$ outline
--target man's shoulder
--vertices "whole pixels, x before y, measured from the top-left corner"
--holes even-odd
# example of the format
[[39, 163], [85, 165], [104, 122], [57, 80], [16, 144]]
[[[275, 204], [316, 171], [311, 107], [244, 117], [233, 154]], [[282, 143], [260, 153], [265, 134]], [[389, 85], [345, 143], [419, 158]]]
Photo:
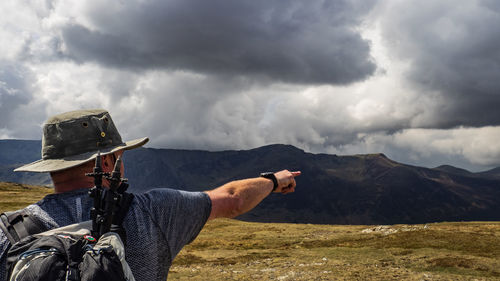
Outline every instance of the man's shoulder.
[[154, 188], [142, 193], [134, 194], [134, 201], [132, 205], [133, 208], [140, 208], [155, 216], [160, 213], [164, 214], [169, 213], [176, 214], [189, 212], [194, 213], [202, 211], [202, 212], [211, 207], [210, 197], [205, 192], [193, 191], [189, 191], [167, 188]]
[[149, 201], [147, 202], [153, 201], [157, 201], [167, 203], [174, 201], [183, 200], [204, 200], [209, 198], [207, 193], [199, 191], [188, 191], [176, 189], [168, 188], [159, 188], [154, 188], [144, 192], [140, 193], [134, 194], [134, 196], [138, 202]]

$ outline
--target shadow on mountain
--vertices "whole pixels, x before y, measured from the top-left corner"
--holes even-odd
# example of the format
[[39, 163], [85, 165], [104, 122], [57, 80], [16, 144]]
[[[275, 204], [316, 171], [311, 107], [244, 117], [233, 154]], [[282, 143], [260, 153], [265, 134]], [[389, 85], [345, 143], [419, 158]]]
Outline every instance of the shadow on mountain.
[[[141, 192], [158, 187], [167, 187], [192, 191], [200, 191], [212, 189], [232, 180], [258, 176], [261, 172], [285, 169], [303, 171], [297, 179], [298, 186], [295, 193], [287, 195], [272, 194], [252, 211], [237, 218], [248, 221], [312, 223], [319, 224], [376, 224], [421, 223], [444, 221], [500, 220], [500, 168], [480, 173], [474, 173], [451, 166], [441, 166], [433, 169], [411, 166], [393, 161], [382, 154], [343, 156], [307, 153], [291, 145], [271, 145], [249, 150], [211, 152], [206, 151], [142, 148], [125, 152], [124, 160], [126, 168], [125, 175], [129, 180], [131, 192]], [[40, 141], [0, 141], [0, 181], [8, 181], [28, 183], [46, 183], [47, 179], [31, 173], [19, 176], [6, 170], [39, 159]]]

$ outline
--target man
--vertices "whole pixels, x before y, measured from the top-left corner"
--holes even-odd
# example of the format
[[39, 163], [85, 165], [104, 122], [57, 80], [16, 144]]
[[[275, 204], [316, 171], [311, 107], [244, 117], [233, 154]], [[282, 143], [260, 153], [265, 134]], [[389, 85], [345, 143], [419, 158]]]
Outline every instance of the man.
[[[146, 193], [135, 195], [123, 223], [126, 233], [126, 258], [137, 281], [146, 280], [165, 280], [172, 262], [183, 246], [195, 239], [207, 220], [224, 217], [231, 218], [249, 211], [272, 192], [287, 194], [294, 191], [296, 184], [294, 178], [301, 173], [284, 170], [279, 172], [261, 177], [234, 181], [212, 190], [204, 192], [188, 192], [164, 188], [152, 190]], [[123, 142], [108, 112], [104, 110], [80, 110], [65, 113], [52, 117], [43, 126], [42, 159], [16, 169], [15, 171], [50, 172], [55, 192], [24, 209], [40, 220], [46, 228], [50, 229], [83, 221], [90, 220], [90, 209], [93, 203], [88, 194], [88, 189], [94, 186], [93, 179], [84, 175], [92, 171], [98, 150], [102, 158], [104, 172], [110, 172], [116, 160], [124, 151], [142, 146], [147, 142], [149, 138], [143, 138], [127, 142]], [[4, 232], [0, 231], [0, 281], [6, 280], [6, 253], [10, 245]], [[104, 181], [103, 186], [110, 184]]]

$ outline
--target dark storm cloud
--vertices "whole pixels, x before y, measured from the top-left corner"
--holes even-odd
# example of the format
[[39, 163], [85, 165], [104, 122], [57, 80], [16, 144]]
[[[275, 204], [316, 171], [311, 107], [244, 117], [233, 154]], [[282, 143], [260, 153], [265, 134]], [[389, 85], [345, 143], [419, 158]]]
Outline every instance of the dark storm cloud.
[[500, 115], [497, 111], [500, 107], [500, 30], [500, 1], [415, 1], [388, 5], [385, 15], [381, 16], [383, 35], [392, 53], [412, 63], [407, 76], [424, 94], [438, 92], [443, 101], [435, 109], [436, 113], [432, 121], [424, 125], [425, 127], [444, 128], [459, 126], [483, 126], [500, 124]]
[[365, 79], [375, 71], [376, 67], [371, 59], [369, 42], [361, 37], [357, 28], [362, 18], [372, 6], [371, 1], [317, 0], [309, 1], [287, 0], [264, 0], [242, 1], [217, 0], [213, 1], [191, 0], [172, 0], [168, 1], [147, 1], [139, 3], [128, 1], [126, 5], [101, 3], [94, 3], [85, 10], [85, 15], [92, 27], [75, 22], [71, 22], [61, 28], [62, 38], [66, 47], [66, 55], [78, 61], [95, 61], [102, 64], [117, 67], [144, 68], [163, 68], [175, 70], [185, 70], [208, 74], [252, 77], [298, 83], [322, 83], [345, 84]]
[[26, 84], [25, 86], [25, 76], [26, 72], [18, 66], [7, 64], [0, 62], [0, 112], [2, 112], [2, 118], [0, 118], [0, 128], [10, 127], [13, 121], [11, 117], [19, 108], [20, 105], [28, 103], [31, 98], [31, 94]]
[[33, 89], [31, 85], [33, 78], [32, 73], [27, 69], [19, 65], [15, 65], [4, 61], [0, 61], [0, 111], [1, 115], [0, 122], [0, 136], [2, 132], [7, 135], [37, 135], [30, 132], [36, 130], [37, 134], [39, 130], [38, 124], [31, 121], [39, 119], [40, 110], [36, 109], [29, 111], [24, 109], [33, 99]]

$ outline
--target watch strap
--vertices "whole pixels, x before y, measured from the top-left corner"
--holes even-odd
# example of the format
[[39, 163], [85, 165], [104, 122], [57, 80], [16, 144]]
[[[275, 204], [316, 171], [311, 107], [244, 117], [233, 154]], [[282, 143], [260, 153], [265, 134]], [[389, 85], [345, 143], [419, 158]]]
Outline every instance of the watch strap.
[[266, 178], [272, 180], [274, 185], [273, 188], [272, 192], [273, 192], [277, 189], [278, 185], [278, 182], [276, 177], [274, 173], [270, 172], [265, 172], [260, 174], [260, 177]]

